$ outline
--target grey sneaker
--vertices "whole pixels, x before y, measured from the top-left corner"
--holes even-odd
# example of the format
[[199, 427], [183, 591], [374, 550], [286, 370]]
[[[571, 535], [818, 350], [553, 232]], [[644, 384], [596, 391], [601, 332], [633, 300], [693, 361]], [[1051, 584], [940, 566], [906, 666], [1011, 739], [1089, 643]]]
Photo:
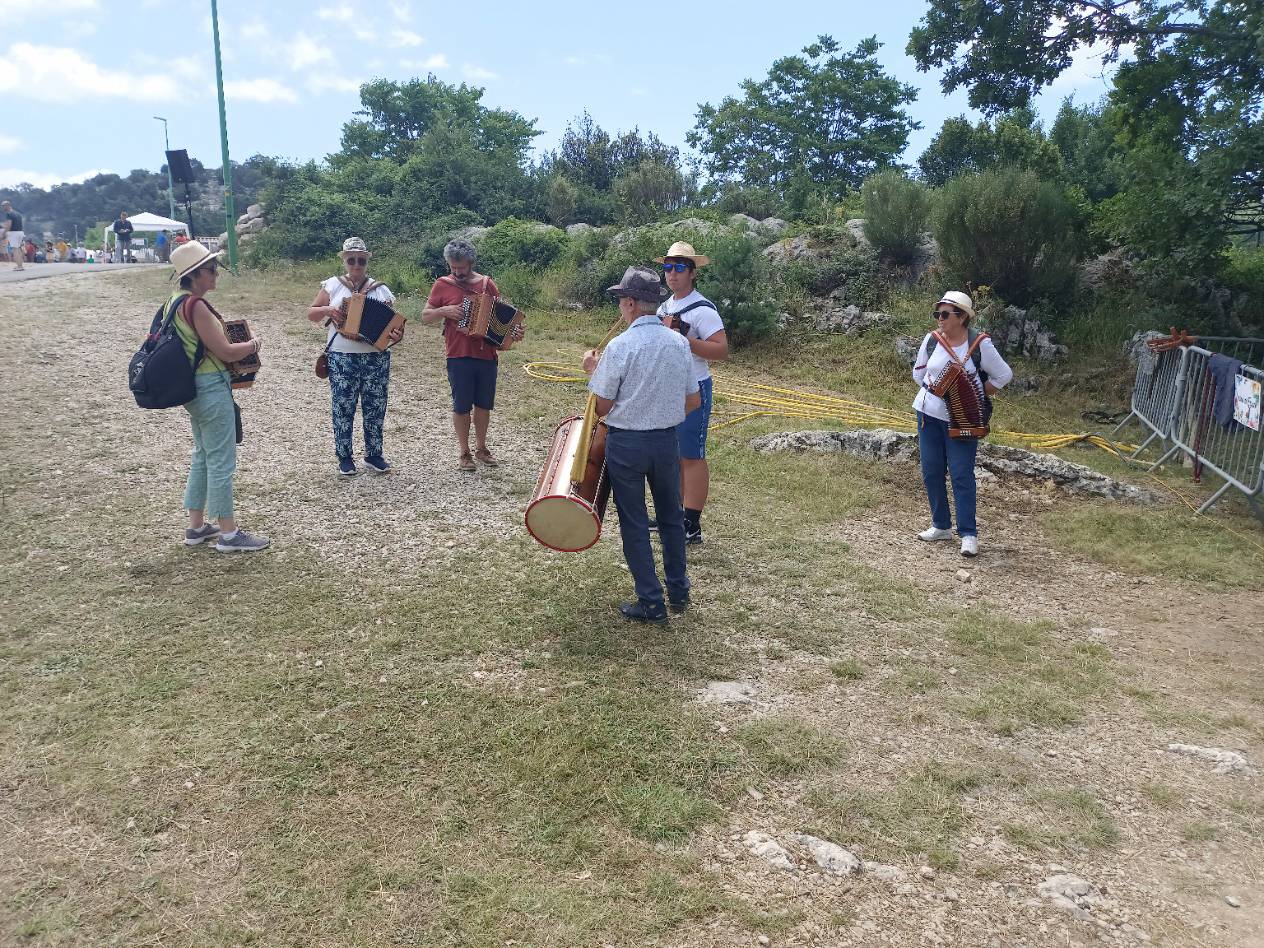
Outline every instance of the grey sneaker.
[[240, 529], [230, 538], [221, 536], [215, 547], [216, 551], [229, 553], [234, 552], [253, 552], [262, 550], [270, 546], [270, 541], [267, 537], [250, 534]]
[[214, 539], [220, 532], [219, 527], [213, 523], [205, 522], [202, 526], [196, 529], [186, 529], [184, 536], [184, 544], [188, 546], [197, 546], [208, 540]]

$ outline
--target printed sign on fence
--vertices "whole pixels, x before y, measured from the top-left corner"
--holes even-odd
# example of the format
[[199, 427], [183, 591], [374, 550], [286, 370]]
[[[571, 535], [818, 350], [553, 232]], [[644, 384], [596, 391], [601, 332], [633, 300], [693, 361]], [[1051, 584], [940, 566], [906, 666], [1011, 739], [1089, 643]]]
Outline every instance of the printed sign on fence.
[[1242, 375], [1237, 375], [1235, 379], [1234, 402], [1234, 419], [1241, 424], [1255, 431], [1260, 431], [1261, 415], [1261, 383]]

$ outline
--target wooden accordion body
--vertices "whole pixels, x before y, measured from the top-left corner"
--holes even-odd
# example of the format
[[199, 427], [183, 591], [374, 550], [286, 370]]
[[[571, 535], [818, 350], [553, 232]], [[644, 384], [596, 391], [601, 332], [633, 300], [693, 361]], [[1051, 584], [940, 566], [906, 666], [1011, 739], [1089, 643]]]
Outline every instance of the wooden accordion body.
[[397, 328], [405, 325], [405, 317], [395, 312], [390, 305], [369, 297], [363, 293], [358, 292], [352, 294], [342, 302], [341, 309], [346, 318], [343, 326], [337, 330], [342, 336], [358, 341], [367, 343], [379, 351], [384, 351], [391, 345], [390, 334]]
[[[236, 389], [247, 389], [253, 386], [257, 374], [261, 369], [261, 361], [258, 353], [253, 353], [236, 362], [228, 363], [227, 367], [230, 374], [231, 388]], [[229, 342], [236, 343], [245, 342], [253, 339], [253, 333], [245, 319], [232, 319], [223, 321], [224, 330]]]
[[947, 406], [949, 415], [949, 436], [953, 438], [986, 438], [990, 430], [984, 406], [984, 399], [977, 386], [977, 381], [962, 364], [953, 359], [933, 385], [929, 386], [930, 391], [944, 400]]
[[605, 460], [607, 427], [596, 418], [595, 398], [590, 397], [585, 414], [564, 419], [556, 430], [525, 516], [527, 528], [533, 538], [543, 545], [562, 552], [577, 552], [591, 547], [599, 539], [610, 492], [610, 485]]
[[456, 322], [456, 329], [472, 337], [481, 338], [497, 349], [508, 349], [515, 342], [525, 337], [525, 314], [511, 304], [499, 297], [484, 293], [467, 296], [461, 303], [462, 315]]

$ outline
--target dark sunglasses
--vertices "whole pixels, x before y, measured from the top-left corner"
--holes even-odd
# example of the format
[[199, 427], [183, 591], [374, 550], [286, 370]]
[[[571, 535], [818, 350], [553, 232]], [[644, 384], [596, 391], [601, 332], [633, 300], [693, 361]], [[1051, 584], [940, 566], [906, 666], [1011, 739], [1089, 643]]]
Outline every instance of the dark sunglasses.
[[368, 259], [367, 257], [345, 257], [345, 263], [349, 266], [362, 266], [367, 265]]
[[198, 268], [199, 271], [214, 273], [217, 273], [219, 266], [217, 261], [213, 261]]
[[671, 272], [682, 273], [691, 268], [691, 264], [678, 262], [676, 263], [665, 262], [662, 266], [663, 272], [666, 273]]
[[935, 319], [940, 320], [945, 319], [951, 316], [961, 316], [963, 315], [962, 311], [954, 309], [948, 309], [944, 310], [938, 310], [934, 311], [934, 315]]

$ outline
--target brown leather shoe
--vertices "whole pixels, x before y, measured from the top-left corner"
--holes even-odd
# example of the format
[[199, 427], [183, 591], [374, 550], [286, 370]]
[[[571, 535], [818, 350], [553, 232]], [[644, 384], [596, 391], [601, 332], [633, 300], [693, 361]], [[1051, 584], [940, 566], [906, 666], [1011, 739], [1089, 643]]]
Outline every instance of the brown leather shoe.
[[459, 464], [458, 466], [460, 471], [475, 471], [476, 467], [473, 456], [468, 452], [460, 454]]
[[499, 463], [494, 457], [489, 450], [484, 448], [478, 450], [475, 454], [476, 459], [480, 462], [490, 467], [497, 467]]

